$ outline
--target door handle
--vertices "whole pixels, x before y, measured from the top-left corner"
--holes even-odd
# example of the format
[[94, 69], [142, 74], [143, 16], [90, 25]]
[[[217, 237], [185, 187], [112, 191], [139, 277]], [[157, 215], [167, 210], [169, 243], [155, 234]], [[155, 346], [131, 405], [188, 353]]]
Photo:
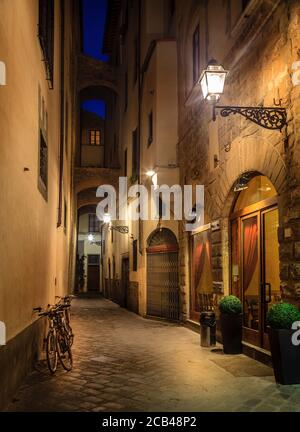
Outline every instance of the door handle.
[[[271, 301], [271, 284], [266, 282], [264, 285], [265, 285], [265, 303], [270, 303]], [[268, 287], [268, 299], [267, 301], [266, 294], [266, 287]]]

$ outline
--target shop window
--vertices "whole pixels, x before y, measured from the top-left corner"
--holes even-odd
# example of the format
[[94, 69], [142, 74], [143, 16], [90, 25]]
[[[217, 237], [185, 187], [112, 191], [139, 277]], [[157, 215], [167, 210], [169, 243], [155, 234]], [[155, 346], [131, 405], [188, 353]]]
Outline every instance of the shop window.
[[38, 31], [38, 35], [41, 47], [43, 54], [43, 60], [45, 65], [46, 71], [46, 78], [49, 82], [49, 86], [52, 90], [53, 86], [53, 80], [54, 58], [54, 0], [39, 0], [39, 14]]
[[246, 207], [277, 195], [276, 189], [274, 187], [272, 183], [267, 177], [258, 175], [254, 177], [245, 185], [243, 190], [239, 194], [234, 207], [234, 211], [238, 211]]
[[213, 285], [212, 268], [211, 236], [211, 230], [206, 230], [195, 234], [191, 238], [191, 254], [192, 258], [191, 263], [191, 276], [190, 309], [190, 318], [198, 321], [201, 311], [209, 309], [212, 304]]

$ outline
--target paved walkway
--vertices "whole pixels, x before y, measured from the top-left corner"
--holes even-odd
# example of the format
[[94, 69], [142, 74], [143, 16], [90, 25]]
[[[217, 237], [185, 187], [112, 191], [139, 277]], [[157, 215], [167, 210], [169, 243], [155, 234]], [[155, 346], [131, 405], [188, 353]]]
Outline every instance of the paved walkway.
[[300, 411], [300, 386], [276, 386], [271, 369], [243, 356], [225, 356], [219, 350], [213, 351], [199, 347], [199, 335], [181, 326], [144, 319], [119, 307], [107, 300], [97, 299], [75, 299], [73, 307], [73, 325], [76, 337], [74, 345], [74, 370], [68, 373], [60, 369], [55, 376], [51, 376], [44, 366], [40, 365], [28, 377], [24, 385], [20, 388], [8, 410], [13, 411], [198, 411]]

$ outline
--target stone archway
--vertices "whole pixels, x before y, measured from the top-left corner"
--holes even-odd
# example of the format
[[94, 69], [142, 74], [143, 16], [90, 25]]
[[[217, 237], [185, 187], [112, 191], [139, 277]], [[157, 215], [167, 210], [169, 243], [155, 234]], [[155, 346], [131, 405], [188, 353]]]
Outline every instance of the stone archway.
[[[287, 210], [287, 206], [285, 206], [287, 186], [287, 168], [279, 149], [282, 144], [281, 135], [276, 146], [271, 142], [271, 138], [264, 138], [260, 136], [239, 137], [231, 143], [231, 150], [228, 155], [228, 159], [221, 163], [216, 173], [215, 180], [212, 184], [206, 188], [205, 199], [205, 210], [212, 220], [219, 220], [220, 224], [220, 230], [212, 233], [212, 257], [214, 280], [224, 287], [222, 290], [225, 294], [229, 293], [230, 280], [229, 269], [230, 258], [229, 217], [236, 195], [233, 191], [234, 185], [237, 180], [242, 174], [251, 172], [263, 175], [268, 177], [278, 192], [279, 223], [282, 227], [284, 216]], [[272, 133], [266, 132], [267, 136]]]
[[279, 195], [283, 194], [286, 189], [287, 173], [287, 168], [282, 156], [278, 149], [280, 141], [276, 147], [269, 139], [258, 137], [240, 137], [233, 141], [228, 159], [220, 166], [213, 186], [207, 188], [206, 201], [206, 206], [207, 212], [213, 218], [220, 218], [228, 217], [234, 199], [233, 186], [237, 179], [243, 174], [249, 172], [256, 172], [268, 177], [278, 192]]

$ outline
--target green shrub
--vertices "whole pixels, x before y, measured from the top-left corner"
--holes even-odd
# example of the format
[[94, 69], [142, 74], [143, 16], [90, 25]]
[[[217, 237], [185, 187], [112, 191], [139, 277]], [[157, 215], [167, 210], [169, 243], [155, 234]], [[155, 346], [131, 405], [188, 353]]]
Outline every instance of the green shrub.
[[283, 303], [277, 303], [273, 304], [267, 314], [267, 322], [270, 327], [276, 329], [291, 329], [292, 325], [296, 321], [300, 321], [300, 312], [297, 307], [291, 304], [282, 302]]
[[242, 311], [242, 304], [239, 298], [233, 295], [229, 295], [224, 297], [220, 300], [219, 306], [221, 313], [226, 314], [240, 314]]

